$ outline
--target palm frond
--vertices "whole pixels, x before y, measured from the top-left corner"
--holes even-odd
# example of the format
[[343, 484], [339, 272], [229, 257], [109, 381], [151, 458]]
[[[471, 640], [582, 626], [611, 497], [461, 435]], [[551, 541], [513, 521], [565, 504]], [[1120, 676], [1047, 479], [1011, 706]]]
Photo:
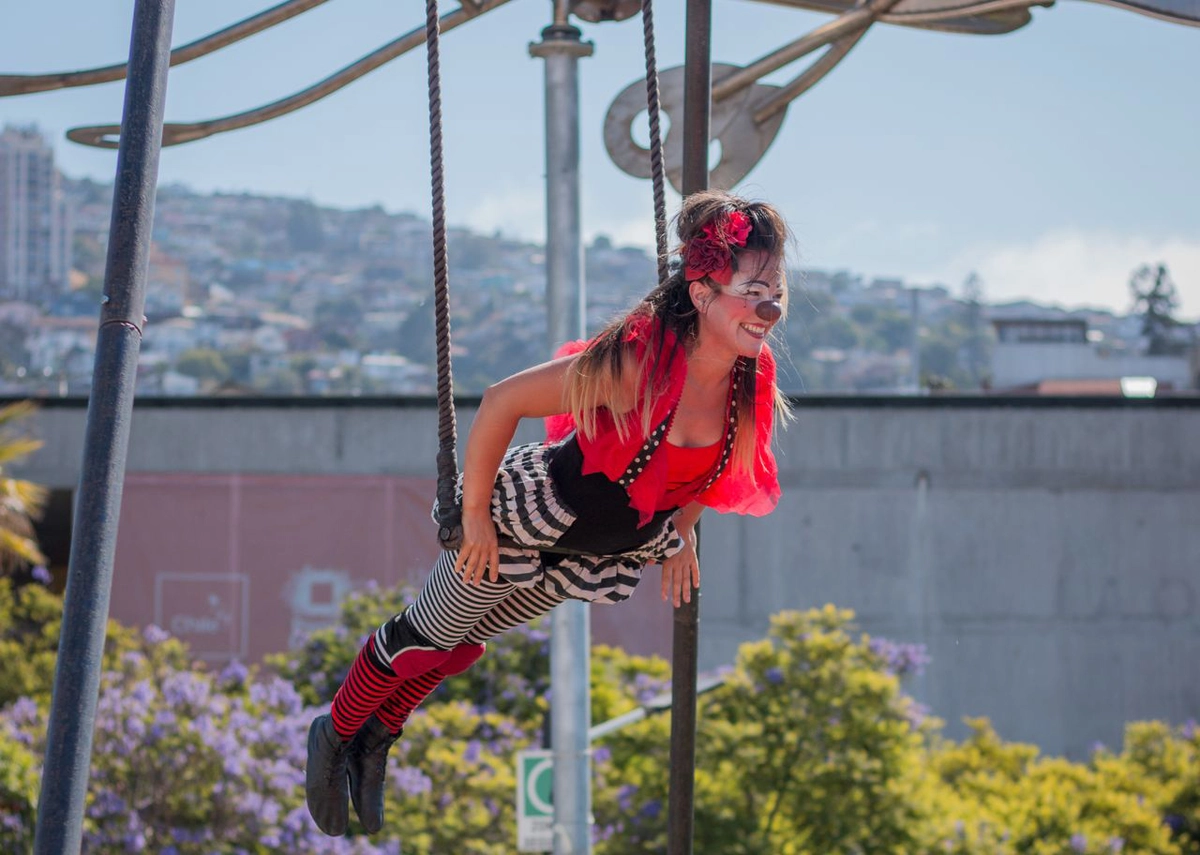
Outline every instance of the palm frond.
[[34, 539], [22, 536], [11, 530], [0, 527], [0, 568], [10, 568], [19, 564], [45, 564], [47, 559], [38, 547]]
[[[42, 564], [47, 560], [37, 545], [33, 521], [40, 517], [48, 495], [46, 488], [25, 480], [0, 476], [0, 569], [7, 569], [24, 564]], [[26, 436], [15, 435], [12, 429], [14, 424], [33, 415], [38, 408], [32, 402], [24, 401], [0, 407], [0, 473], [4, 464], [22, 459], [42, 447], [41, 441]]]
[[37, 410], [36, 404], [31, 401], [19, 401], [0, 408], [0, 427], [4, 427], [12, 423], [31, 417]]
[[44, 443], [40, 440], [23, 437], [10, 438], [0, 435], [0, 466], [15, 460], [19, 460], [40, 449]]
[[23, 515], [35, 519], [40, 518], [50, 491], [44, 486], [25, 480], [0, 477], [0, 502], [14, 513]]

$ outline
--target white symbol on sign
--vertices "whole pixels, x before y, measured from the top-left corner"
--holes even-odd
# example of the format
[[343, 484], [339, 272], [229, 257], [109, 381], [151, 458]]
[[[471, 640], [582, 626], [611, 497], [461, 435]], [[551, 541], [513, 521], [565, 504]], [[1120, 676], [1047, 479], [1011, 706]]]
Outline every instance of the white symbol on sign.
[[530, 815], [553, 815], [553, 805], [546, 797], [552, 793], [552, 778], [543, 776], [552, 771], [553, 765], [552, 758], [546, 758], [535, 763], [529, 768], [526, 786], [527, 809]]

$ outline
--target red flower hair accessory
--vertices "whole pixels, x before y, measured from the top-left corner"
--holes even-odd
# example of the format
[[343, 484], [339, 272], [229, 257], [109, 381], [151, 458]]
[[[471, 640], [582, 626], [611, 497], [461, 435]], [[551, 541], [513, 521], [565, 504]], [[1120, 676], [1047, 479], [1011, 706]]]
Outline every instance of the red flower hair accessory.
[[728, 215], [716, 218], [703, 226], [700, 234], [688, 242], [683, 253], [685, 281], [690, 282], [708, 277], [721, 285], [728, 285], [732, 278], [732, 247], [745, 247], [751, 228], [750, 218], [743, 212], [733, 210]]

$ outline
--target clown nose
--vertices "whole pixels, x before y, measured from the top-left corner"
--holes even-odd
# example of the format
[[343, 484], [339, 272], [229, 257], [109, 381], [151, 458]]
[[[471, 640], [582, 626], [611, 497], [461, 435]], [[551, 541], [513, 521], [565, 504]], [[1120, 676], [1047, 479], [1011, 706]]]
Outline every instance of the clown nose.
[[783, 310], [780, 302], [776, 301], [763, 301], [758, 304], [755, 311], [757, 317], [765, 321], [773, 323], [778, 320], [782, 315]]

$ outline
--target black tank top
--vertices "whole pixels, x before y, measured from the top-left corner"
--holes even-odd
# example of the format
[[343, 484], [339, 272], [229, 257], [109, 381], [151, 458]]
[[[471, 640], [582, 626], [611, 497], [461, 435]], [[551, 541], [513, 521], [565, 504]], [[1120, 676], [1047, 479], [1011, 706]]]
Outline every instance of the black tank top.
[[616, 554], [633, 550], [647, 543], [659, 533], [664, 523], [677, 509], [658, 511], [646, 525], [638, 527], [639, 512], [629, 506], [629, 497], [624, 488], [606, 477], [603, 473], [582, 474], [583, 455], [574, 432], [550, 451], [549, 472], [559, 497], [577, 516], [577, 520], [557, 542], [557, 546], [568, 550], [600, 555]]

